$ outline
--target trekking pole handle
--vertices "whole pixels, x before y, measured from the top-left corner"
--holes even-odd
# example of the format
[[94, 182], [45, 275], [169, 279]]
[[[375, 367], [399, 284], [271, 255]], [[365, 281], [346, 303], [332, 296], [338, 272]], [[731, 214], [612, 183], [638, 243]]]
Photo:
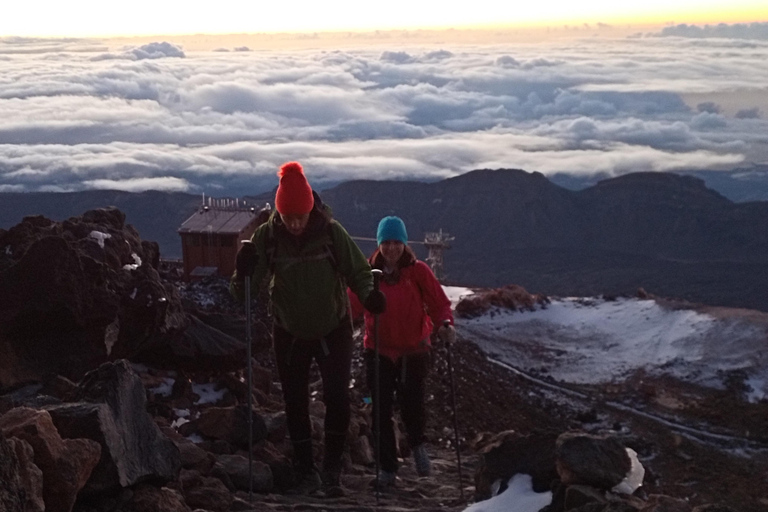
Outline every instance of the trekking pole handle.
[[[442, 322], [443, 327], [447, 328], [451, 326], [450, 320], [446, 319]], [[443, 340], [446, 345], [446, 348], [450, 348], [450, 336], [448, 336], [444, 339]]]
[[380, 279], [383, 273], [383, 271], [379, 269], [372, 269], [371, 272], [373, 276], [373, 287], [374, 291], [379, 291], [380, 287]]

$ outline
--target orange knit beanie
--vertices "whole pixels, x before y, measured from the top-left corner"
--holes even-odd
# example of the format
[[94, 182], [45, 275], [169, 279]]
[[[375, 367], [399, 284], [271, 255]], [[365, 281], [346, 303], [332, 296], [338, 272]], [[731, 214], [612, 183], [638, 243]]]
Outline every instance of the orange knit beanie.
[[289, 162], [282, 165], [278, 174], [280, 178], [275, 200], [276, 209], [281, 214], [288, 215], [292, 215], [296, 214], [300, 215], [309, 213], [312, 209], [314, 205], [314, 199], [311, 188], [304, 174], [302, 166], [297, 162]]

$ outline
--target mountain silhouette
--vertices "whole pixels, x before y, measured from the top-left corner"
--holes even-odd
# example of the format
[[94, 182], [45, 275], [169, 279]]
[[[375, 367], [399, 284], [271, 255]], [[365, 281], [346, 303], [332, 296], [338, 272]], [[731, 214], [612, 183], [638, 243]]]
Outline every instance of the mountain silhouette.
[[[492, 170], [484, 169], [436, 182], [354, 180], [343, 183], [320, 193], [335, 215], [353, 237], [374, 238], [378, 221], [385, 215], [399, 215], [406, 223], [410, 240], [420, 242], [428, 232], [443, 230], [455, 238], [443, 256], [446, 281], [455, 285], [492, 287], [515, 283], [532, 292], [560, 295], [634, 294], [641, 287], [654, 294], [708, 304], [768, 310], [768, 201], [735, 203], [711, 189], [698, 177], [668, 173], [635, 173], [604, 180], [578, 191], [556, 185], [540, 173], [509, 169]], [[151, 192], [138, 194], [98, 191], [67, 194], [1, 194], [0, 227], [8, 228], [27, 214], [44, 214], [60, 220], [93, 207], [113, 205], [123, 210], [144, 239], [158, 241], [163, 257], [179, 257], [180, 245], [176, 229], [200, 203], [199, 195]], [[274, 191], [249, 198], [249, 202], [273, 202]], [[373, 242], [359, 241], [365, 253], [373, 251]], [[427, 256], [423, 248], [414, 244], [419, 256]]]

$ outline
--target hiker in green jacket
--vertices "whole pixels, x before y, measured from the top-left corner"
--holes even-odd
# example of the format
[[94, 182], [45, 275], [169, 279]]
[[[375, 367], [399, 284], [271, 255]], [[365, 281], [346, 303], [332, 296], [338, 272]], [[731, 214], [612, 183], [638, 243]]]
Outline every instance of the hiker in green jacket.
[[[312, 190], [299, 163], [289, 162], [281, 166], [275, 202], [277, 212], [255, 231], [250, 244], [244, 244], [237, 255], [236, 270], [231, 279], [230, 292], [240, 300], [244, 298], [244, 276], [251, 276], [252, 297], [267, 274], [271, 276], [269, 287], [273, 316], [273, 344], [284, 398], [288, 429], [294, 452], [293, 460], [297, 481], [294, 491], [308, 494], [323, 488], [327, 497], [344, 495], [340, 480], [343, 453], [350, 419], [349, 388], [353, 342], [346, 289], [348, 285], [372, 314], [380, 314], [385, 310], [386, 300], [382, 292], [374, 292], [371, 268], [363, 254], [340, 223], [332, 219], [329, 211]], [[316, 468], [313, 457], [309, 408], [309, 374], [313, 358], [319, 367], [323, 384], [323, 400], [326, 406], [325, 427], [325, 448], [321, 474]]]

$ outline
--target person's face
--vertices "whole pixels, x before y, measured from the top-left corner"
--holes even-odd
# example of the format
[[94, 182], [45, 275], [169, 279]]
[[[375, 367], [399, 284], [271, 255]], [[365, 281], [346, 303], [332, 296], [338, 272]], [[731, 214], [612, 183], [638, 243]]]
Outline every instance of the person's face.
[[380, 246], [380, 251], [387, 265], [394, 268], [404, 251], [405, 246], [402, 242], [394, 240], [386, 240]]
[[280, 214], [281, 219], [289, 233], [295, 236], [300, 236], [306, 228], [311, 214], [307, 213], [305, 214]]

